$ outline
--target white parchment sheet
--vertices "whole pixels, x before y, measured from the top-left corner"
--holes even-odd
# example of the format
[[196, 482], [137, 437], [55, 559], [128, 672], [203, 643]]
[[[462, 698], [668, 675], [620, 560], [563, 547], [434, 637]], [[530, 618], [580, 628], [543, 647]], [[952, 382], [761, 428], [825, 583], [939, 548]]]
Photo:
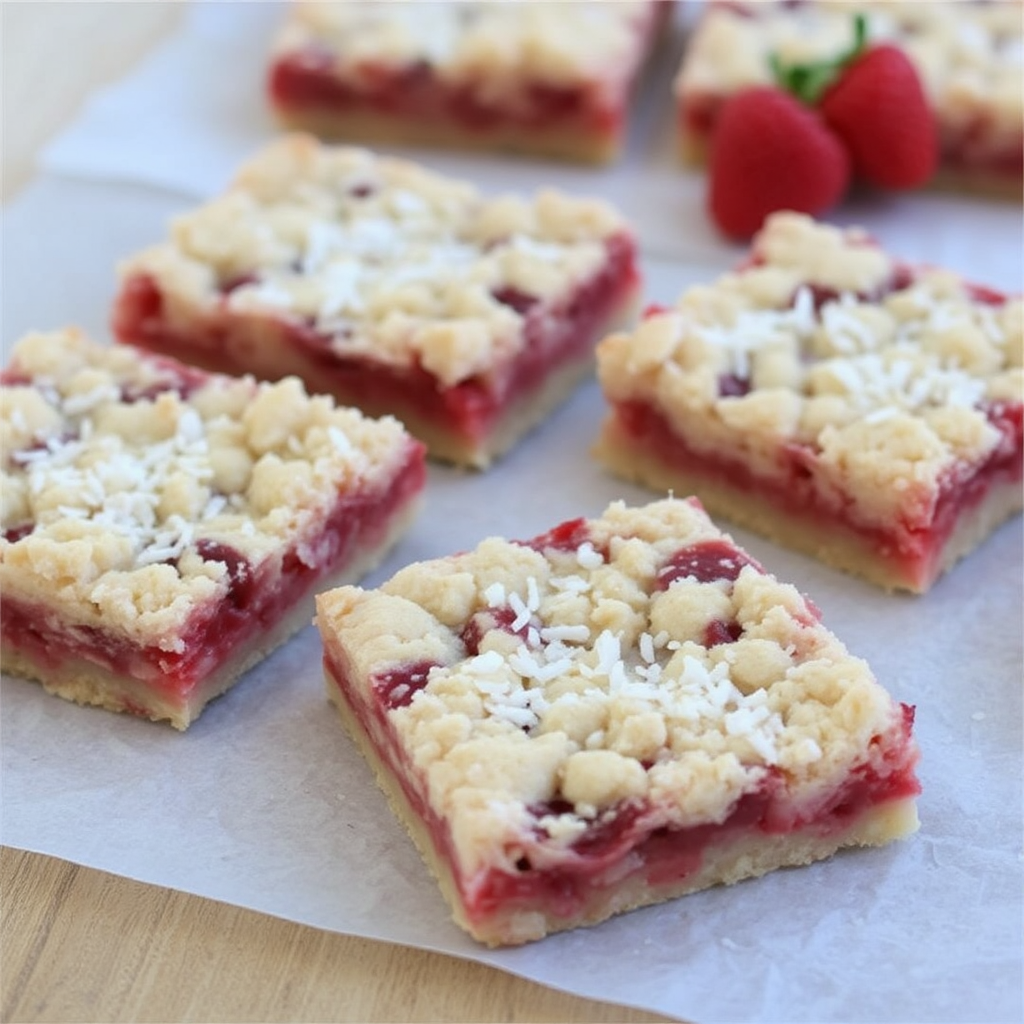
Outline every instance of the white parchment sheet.
[[[462, 955], [568, 991], [700, 1022], [1019, 1022], [1022, 1018], [1022, 532], [1020, 520], [1008, 524], [925, 597], [890, 596], [739, 530], [734, 536], [770, 569], [811, 595], [835, 630], [899, 699], [916, 704], [923, 787], [920, 833], [885, 849], [844, 853], [824, 863], [693, 896], [517, 950], [484, 951], [454, 927], [433, 882], [323, 695], [318, 635], [308, 627], [212, 706], [187, 733], [65, 703], [18, 679], [1, 681], [2, 842], [324, 928]], [[26, 330], [77, 323], [105, 337], [117, 259], [163, 237], [167, 218], [220, 186], [234, 164], [273, 132], [258, 102], [265, 39], [280, 11], [273, 5], [198, 6], [184, 28], [123, 82], [99, 95], [47, 156], [44, 174], [3, 211], [1, 321], [4, 350]], [[489, 534], [529, 537], [565, 518], [599, 513], [610, 500], [647, 501], [652, 495], [606, 476], [587, 454], [603, 413], [600, 392], [592, 381], [498, 466], [483, 476], [432, 466], [425, 509], [404, 541], [366, 583], [375, 585], [407, 562], [467, 548]], [[644, 239], [650, 300], [669, 301], [690, 282], [709, 279], [739, 252], [717, 241], [700, 212], [700, 179], [645, 156], [641, 146], [618, 167], [600, 173], [454, 157], [423, 158], [494, 188], [529, 188], [547, 182], [605, 195], [630, 208]], [[858, 199], [839, 218], [869, 223], [886, 245], [913, 258], [938, 260], [995, 286], [1021, 288], [1022, 228], [1019, 208], [931, 195], [888, 200]], [[645, 95], [644, 125], [656, 125], [658, 96]]]

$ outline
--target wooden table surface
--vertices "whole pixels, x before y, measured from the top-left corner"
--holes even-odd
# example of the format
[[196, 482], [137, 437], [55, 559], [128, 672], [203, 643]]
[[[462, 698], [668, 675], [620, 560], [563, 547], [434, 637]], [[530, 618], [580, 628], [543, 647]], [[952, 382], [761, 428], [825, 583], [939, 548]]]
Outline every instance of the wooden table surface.
[[[4, 848], [0, 855], [0, 1021], [657, 1021], [665, 1018], [568, 996], [481, 965], [437, 954], [325, 932], [182, 893], [139, 883], [40, 855]], [[74, 117], [90, 88], [121, 76], [181, 19], [182, 5], [171, 2], [1, 2], [3, 199], [8, 202], [33, 175], [34, 158], [41, 145]]]

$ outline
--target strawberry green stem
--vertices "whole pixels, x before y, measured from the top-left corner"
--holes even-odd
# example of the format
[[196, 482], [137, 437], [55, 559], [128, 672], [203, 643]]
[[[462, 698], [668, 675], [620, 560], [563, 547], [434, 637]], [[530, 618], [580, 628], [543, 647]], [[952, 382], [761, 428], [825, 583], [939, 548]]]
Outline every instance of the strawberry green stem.
[[825, 91], [848, 64], [854, 60], [865, 48], [867, 37], [867, 17], [861, 12], [854, 17], [854, 38], [850, 47], [835, 58], [785, 66], [774, 52], [770, 57], [773, 74], [779, 86], [810, 106], [816, 105]]

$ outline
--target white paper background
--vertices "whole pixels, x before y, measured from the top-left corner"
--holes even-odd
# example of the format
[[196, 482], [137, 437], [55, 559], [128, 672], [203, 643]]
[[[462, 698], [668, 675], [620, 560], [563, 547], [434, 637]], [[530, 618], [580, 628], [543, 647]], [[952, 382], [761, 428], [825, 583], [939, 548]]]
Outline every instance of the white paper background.
[[[845, 853], [829, 862], [702, 894], [513, 951], [483, 951], [454, 927], [431, 879], [323, 696], [317, 635], [310, 627], [254, 671], [185, 733], [51, 699], [32, 683], [2, 680], [2, 842], [321, 927], [466, 956], [587, 997], [617, 1001], [696, 1021], [1018, 1022], [1022, 1016], [1022, 828], [1021, 799], [1022, 534], [1019, 520], [1007, 525], [926, 597], [890, 596], [738, 530], [735, 537], [771, 569], [809, 593], [853, 651], [866, 657], [897, 698], [917, 704], [922, 759], [921, 833], [886, 850]], [[45, 174], [4, 211], [2, 329], [5, 350], [23, 331], [75, 322], [105, 337], [116, 260], [163, 237], [167, 218], [221, 187], [235, 165], [273, 132], [258, 98], [266, 40], [280, 12], [274, 5], [221, 4], [196, 8], [186, 26], [128, 79], [91, 100], [80, 119], [46, 154]], [[611, 500], [646, 501], [651, 495], [605, 476], [586, 454], [603, 412], [593, 381], [493, 471], [474, 476], [432, 466], [425, 511], [395, 554], [367, 582], [377, 583], [406, 562], [467, 548], [489, 533], [527, 537], [565, 518], [598, 512]], [[645, 92], [629, 154], [619, 167], [598, 171], [436, 154], [413, 154], [492, 190], [555, 184], [618, 201], [641, 229], [650, 300], [669, 301], [689, 282], [709, 279], [740, 252], [716, 240], [701, 211], [702, 180], [671, 165], [663, 93], [676, 54], [669, 52]], [[835, 217], [868, 225], [888, 246], [910, 257], [944, 263], [995, 286], [1020, 289], [1022, 230], [1020, 207], [920, 195], [887, 199], [862, 196]]]

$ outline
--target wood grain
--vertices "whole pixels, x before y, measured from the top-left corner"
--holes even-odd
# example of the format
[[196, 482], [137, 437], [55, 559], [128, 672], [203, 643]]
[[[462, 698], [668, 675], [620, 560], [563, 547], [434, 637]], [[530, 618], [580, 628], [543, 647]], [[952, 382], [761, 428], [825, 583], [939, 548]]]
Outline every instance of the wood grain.
[[666, 1018], [569, 996], [472, 962], [313, 929], [239, 908], [122, 878], [50, 858], [5, 848], [0, 851], [0, 889], [3, 911], [0, 921], [0, 1019], [7, 1021], [394, 1021], [615, 1021], [630, 1022], [661, 1021]]
[[[309, 928], [224, 904], [122, 878], [36, 854], [2, 848], [0, 852], [0, 1019], [6, 1022], [87, 1021], [537, 1021], [660, 1021], [664, 1018], [568, 996], [472, 962]], [[182, 18], [183, 5], [171, 2], [8, 2], [0, 2], [3, 90], [3, 195], [5, 202], [31, 179], [37, 152], [54, 133], [72, 120], [92, 88], [121, 76]]]

